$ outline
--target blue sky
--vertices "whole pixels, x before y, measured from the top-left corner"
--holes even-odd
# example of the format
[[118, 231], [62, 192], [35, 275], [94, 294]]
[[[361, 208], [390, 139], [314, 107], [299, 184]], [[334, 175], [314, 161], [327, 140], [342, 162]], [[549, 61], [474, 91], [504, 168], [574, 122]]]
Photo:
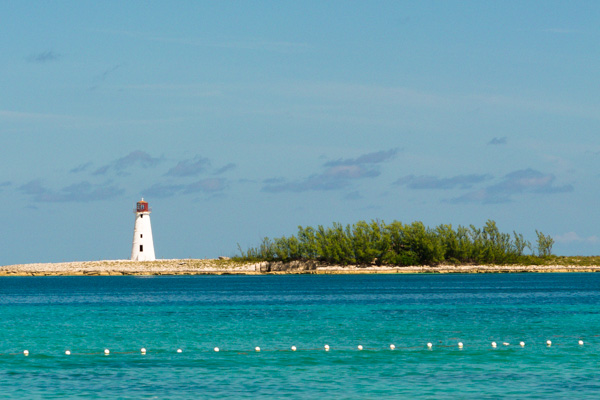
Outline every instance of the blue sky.
[[2, 167], [0, 177], [2, 251], [0, 264], [128, 258], [133, 234], [133, 206], [142, 196], [150, 202], [156, 253], [159, 258], [216, 257], [258, 244], [263, 237], [295, 234], [298, 226], [377, 220], [480, 226], [492, 218], [503, 232], [518, 231], [533, 241], [536, 229], [555, 237], [554, 253], [565, 255], [600, 255], [597, 203], [600, 196], [600, 2], [531, 1], [307, 2], [102, 1], [16, 2], [0, 2], [0, 127]]

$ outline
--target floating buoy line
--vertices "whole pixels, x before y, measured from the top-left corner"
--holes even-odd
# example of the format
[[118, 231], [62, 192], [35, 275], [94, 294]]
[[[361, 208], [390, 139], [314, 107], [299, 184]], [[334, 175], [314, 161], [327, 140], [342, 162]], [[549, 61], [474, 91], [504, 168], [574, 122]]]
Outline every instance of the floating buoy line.
[[[367, 348], [360, 344], [354, 348], [358, 351], [377, 351], [381, 352], [385, 351], [418, 350], [433, 350], [439, 348], [456, 348], [461, 351], [468, 349], [474, 349], [481, 348], [481, 343], [470, 346], [462, 342], [458, 342], [454, 345], [444, 344], [433, 345], [433, 343], [429, 342], [420, 346], [401, 346], [397, 347], [394, 343], [385, 347]], [[300, 348], [294, 345], [286, 349], [263, 349], [258, 346], [254, 347], [254, 353], [267, 352], [326, 351], [351, 351], [346, 347], [342, 347], [336, 348], [326, 344], [320, 348]], [[138, 354], [145, 355], [152, 352], [143, 347], [136, 351], [129, 351], [113, 352], [106, 347], [102, 352], [92, 353], [81, 353], [73, 352], [69, 349], [65, 350], [63, 354], [67, 356], [98, 355], [110, 356], [112, 354], [117, 354], [121, 355], [128, 354]], [[49, 355], [46, 353], [31, 353], [27, 348], [21, 352], [17, 353], [0, 353], [0, 356], [12, 356], [21, 355], [27, 357], [31, 355]], [[250, 350], [237, 350], [231, 349], [222, 351], [220, 347], [214, 347], [211, 352], [225, 352], [243, 354], [248, 354]], [[551, 340], [547, 340], [544, 344], [548, 348], [555, 346], [567, 346], [571, 343], [554, 344]], [[162, 349], [156, 349], [154, 353], [168, 354], [172, 351]], [[499, 345], [496, 341], [492, 341], [489, 346], [493, 349], [498, 349]], [[502, 342], [502, 346], [506, 348], [512, 347], [517, 348], [517, 346], [513, 346], [508, 342]], [[583, 340], [576, 341], [577, 347], [581, 347], [585, 344]], [[527, 344], [523, 341], [519, 341], [518, 347], [525, 348]], [[176, 348], [173, 352], [178, 354], [183, 353], [182, 348]], [[201, 353], [210, 352], [210, 350], [193, 351]]]

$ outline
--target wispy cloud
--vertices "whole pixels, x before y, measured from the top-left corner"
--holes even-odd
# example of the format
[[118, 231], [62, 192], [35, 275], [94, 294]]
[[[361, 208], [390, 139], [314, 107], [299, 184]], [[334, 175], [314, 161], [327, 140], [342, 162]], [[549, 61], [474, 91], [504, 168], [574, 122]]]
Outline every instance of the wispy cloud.
[[[323, 103], [331, 102], [335, 104], [353, 104], [358, 107], [377, 106], [382, 110], [397, 111], [398, 106], [427, 110], [438, 110], [454, 112], [476, 109], [483, 105], [504, 113], [508, 110], [517, 110], [533, 113], [557, 114], [590, 118], [595, 120], [599, 119], [600, 105], [580, 101], [576, 102], [556, 101], [547, 98], [516, 96], [507, 94], [497, 93], [491, 94], [484, 91], [469, 93], [455, 93], [435, 91], [429, 91], [403, 86], [388, 86], [326, 82], [295, 82], [266, 88], [279, 95], [286, 95], [290, 93]], [[311, 110], [312, 114], [319, 110]], [[302, 113], [303, 117], [310, 117]], [[319, 118], [326, 117], [319, 114]]]
[[483, 182], [492, 178], [491, 175], [485, 174], [470, 174], [468, 175], [459, 175], [447, 178], [441, 178], [433, 176], [429, 176], [421, 175], [422, 176], [409, 175], [401, 178], [394, 182], [395, 184], [405, 186], [410, 189], [430, 189], [434, 190], [465, 189], [471, 188], [475, 185]]
[[8, 181], [3, 181], [5, 182], [0, 182], [0, 191], [4, 190], [2, 189], [10, 186], [12, 186], [12, 182]]
[[184, 193], [188, 194], [193, 193], [210, 193], [221, 192], [227, 187], [227, 183], [225, 179], [217, 178], [206, 178], [208, 179], [203, 179], [190, 184], [185, 186]]
[[340, 159], [326, 162], [323, 166], [325, 169], [322, 173], [314, 174], [304, 179], [294, 181], [280, 180], [265, 181], [262, 191], [271, 193], [288, 192], [323, 191], [336, 190], [344, 188], [349, 186], [353, 180], [368, 178], [373, 178], [379, 176], [380, 172], [376, 165], [391, 159], [398, 153], [397, 149], [365, 154], [353, 159]]
[[30, 55], [25, 59], [29, 62], [36, 63], [46, 63], [59, 60], [62, 56], [54, 51], [49, 50], [39, 53]]
[[108, 77], [110, 75], [114, 72], [121, 68], [123, 66], [120, 64], [118, 64], [104, 70], [101, 74], [100, 73], [97, 77], [97, 80], [100, 81], [105, 81]]
[[68, 115], [51, 114], [39, 113], [28, 112], [9, 110], [0, 110], [0, 120], [19, 121], [51, 122], [54, 123], [58, 122], [67, 123], [72, 123], [78, 121], [79, 117]]
[[76, 167], [73, 168], [68, 172], [73, 173], [77, 173], [86, 171], [92, 164], [91, 162], [87, 162], [79, 165]]
[[327, 162], [323, 165], [329, 167], [344, 166], [358, 166], [368, 164], [376, 164], [384, 162], [394, 158], [398, 153], [398, 148], [385, 151], [374, 152], [362, 155], [356, 158], [352, 159], [340, 159], [332, 161]]
[[213, 42], [197, 41], [191, 44], [204, 47], [214, 47], [231, 49], [250, 50], [257, 50], [283, 53], [303, 51], [310, 48], [308, 44], [300, 42], [266, 40], [256, 39], [247, 39], [249, 40], [235, 41], [217, 41]]
[[344, 200], [352, 200], [350, 201], [356, 200], [360, 200], [364, 198], [358, 191], [354, 191], [349, 193], [344, 196]]
[[107, 173], [110, 169], [111, 167], [110, 165], [106, 165], [96, 169], [93, 173], [93, 175], [103, 175]]
[[594, 235], [586, 237], [581, 237], [575, 232], [571, 231], [566, 233], [562, 235], [556, 235], [552, 238], [558, 243], [566, 243], [564, 244], [573, 243], [581, 243], [596, 244], [600, 243], [600, 237]]
[[214, 175], [219, 175], [234, 169], [237, 168], [237, 164], [233, 163], [229, 163], [224, 166], [218, 169], [214, 172]]
[[358, 166], [344, 166], [342, 167], [332, 167], [320, 174], [316, 174], [302, 180], [298, 181], [275, 183], [269, 183], [262, 187], [262, 191], [271, 193], [286, 192], [324, 191], [335, 190], [347, 187], [351, 180], [379, 176], [379, 171]]
[[118, 64], [106, 69], [102, 72], [96, 76], [94, 78], [94, 84], [88, 88], [91, 91], [95, 91], [102, 83], [106, 81], [109, 76], [122, 67], [122, 64]]
[[180, 177], [185, 177], [196, 176], [203, 172], [205, 172], [210, 165], [210, 160], [198, 155], [191, 159], [181, 161], [174, 167], [168, 170], [165, 176]]
[[145, 197], [164, 198], [171, 197], [180, 193], [184, 189], [185, 185], [178, 184], [164, 183], [157, 183], [142, 191]]
[[581, 33], [581, 30], [572, 29], [564, 28], [549, 28], [545, 29], [540, 30], [543, 32], [561, 34], [574, 34]]
[[49, 189], [46, 188], [42, 185], [41, 180], [33, 180], [19, 187], [19, 189], [22, 193], [33, 196], [38, 196], [43, 195], [49, 192]]
[[521, 193], [525, 192], [542, 193], [562, 193], [572, 191], [573, 187], [570, 185], [555, 186], [556, 177], [552, 174], [546, 174], [536, 170], [530, 169], [518, 170], [507, 174], [501, 182], [488, 188], [488, 190], [501, 193]]
[[501, 181], [477, 191], [473, 191], [449, 201], [457, 203], [464, 202], [478, 202], [486, 204], [493, 203], [502, 203], [511, 201], [514, 196], [527, 193], [536, 194], [553, 194], [570, 192], [574, 190], [573, 186], [569, 184], [561, 185], [557, 185], [555, 175], [531, 169], [525, 169], [512, 172], [504, 176]]
[[494, 138], [490, 140], [487, 144], [490, 145], [506, 145], [508, 142], [507, 137], [494, 137]]
[[100, 30], [100, 32], [106, 33], [138, 39], [156, 42], [177, 44], [198, 47], [208, 47], [245, 50], [257, 50], [288, 53], [286, 52], [301, 51], [311, 48], [308, 44], [303, 42], [281, 41], [267, 40], [256, 38], [249, 38], [242, 40], [208, 40], [189, 37], [159, 36], [154, 33], [150, 33], [122, 30]]
[[161, 162], [161, 158], [151, 157], [148, 153], [141, 151], [137, 150], [132, 152], [125, 156], [116, 160], [114, 164], [114, 168], [118, 170], [122, 170], [134, 165], [138, 164], [145, 168], [155, 167]]
[[276, 177], [272, 178], [268, 178], [263, 180], [262, 183], [266, 185], [274, 185], [281, 184], [286, 182], [286, 179], [282, 177]]
[[104, 175], [111, 171], [115, 172], [119, 175], [127, 175], [127, 169], [135, 166], [139, 166], [143, 168], [149, 168], [157, 166], [163, 159], [153, 157], [144, 151], [136, 150], [123, 157], [120, 158], [111, 163], [98, 168], [93, 173], [93, 175]]
[[59, 190], [53, 190], [44, 186], [41, 180], [33, 180], [17, 188], [24, 194], [32, 197], [33, 201], [45, 203], [64, 202], [86, 202], [99, 201], [114, 198], [123, 194], [124, 190], [116, 185], [106, 184], [95, 184], [85, 181], [66, 186]]
[[179, 195], [183, 195], [201, 193], [210, 194], [222, 192], [228, 187], [228, 183], [225, 179], [217, 178], [209, 178], [205, 179], [202, 179], [189, 184], [157, 183], [151, 186], [143, 191], [144, 195], [150, 197], [164, 198]]

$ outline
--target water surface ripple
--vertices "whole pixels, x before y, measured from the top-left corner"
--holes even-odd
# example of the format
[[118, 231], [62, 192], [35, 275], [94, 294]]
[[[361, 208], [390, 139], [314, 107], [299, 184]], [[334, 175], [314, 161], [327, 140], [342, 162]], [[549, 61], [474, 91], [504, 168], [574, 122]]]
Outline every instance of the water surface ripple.
[[[351, 275], [120, 277], [0, 277], [0, 398], [57, 399], [69, 398], [176, 399], [199, 398], [278, 398], [303, 399], [326, 398], [495, 399], [600, 398], [600, 375], [597, 365], [600, 348], [600, 274], [492, 274], [488, 275]], [[323, 350], [325, 343], [332, 347], [328, 353]], [[496, 350], [489, 345], [493, 341], [498, 343]]]

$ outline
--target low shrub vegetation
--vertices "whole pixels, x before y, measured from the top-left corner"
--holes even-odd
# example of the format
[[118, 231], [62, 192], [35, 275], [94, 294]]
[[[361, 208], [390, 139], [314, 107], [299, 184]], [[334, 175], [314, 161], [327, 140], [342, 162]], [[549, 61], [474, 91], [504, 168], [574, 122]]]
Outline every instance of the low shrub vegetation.
[[[397, 221], [387, 224], [377, 219], [370, 222], [360, 221], [352, 225], [345, 225], [335, 223], [329, 228], [320, 225], [316, 228], [299, 226], [297, 235], [272, 239], [264, 238], [261, 244], [244, 251], [238, 246], [240, 254], [236, 258], [242, 261], [277, 261], [286, 262], [300, 260], [313, 260], [329, 264], [346, 265], [395, 265], [399, 266], [453, 264], [545, 264], [552, 256], [553, 239], [549, 236], [537, 231], [537, 243], [533, 247], [522, 235], [515, 232], [511, 235], [499, 231], [494, 221], [488, 220], [483, 228], [458, 226], [455, 230], [451, 225], [441, 225], [431, 229], [419, 221], [408, 224]], [[531, 253], [525, 254], [528, 249]]]

